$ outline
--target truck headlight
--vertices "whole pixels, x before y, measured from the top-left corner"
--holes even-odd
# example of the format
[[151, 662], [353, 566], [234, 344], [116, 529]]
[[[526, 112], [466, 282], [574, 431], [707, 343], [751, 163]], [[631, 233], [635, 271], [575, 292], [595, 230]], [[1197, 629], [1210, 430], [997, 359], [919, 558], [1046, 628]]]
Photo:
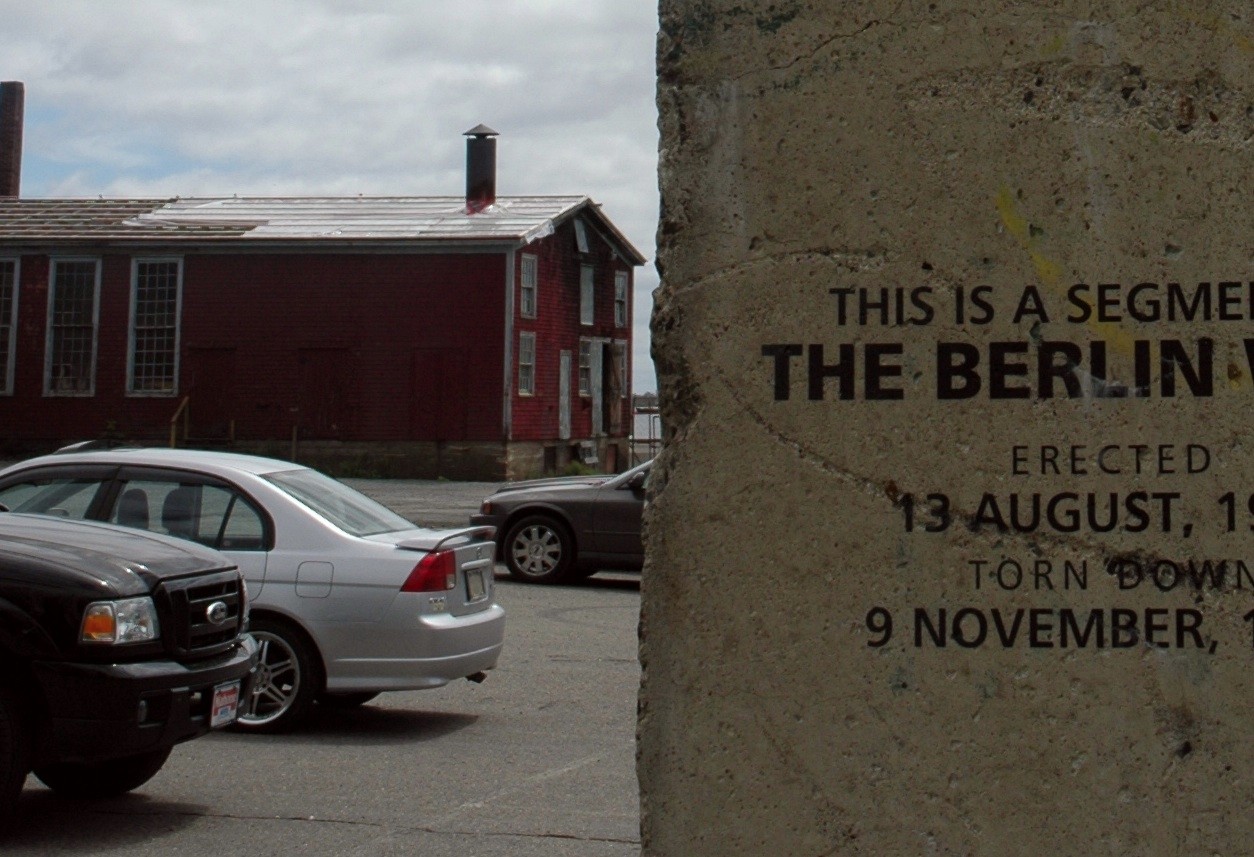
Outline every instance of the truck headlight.
[[84, 611], [80, 639], [83, 643], [122, 644], [152, 641], [159, 638], [159, 628], [155, 604], [149, 596], [115, 601], [92, 602]]

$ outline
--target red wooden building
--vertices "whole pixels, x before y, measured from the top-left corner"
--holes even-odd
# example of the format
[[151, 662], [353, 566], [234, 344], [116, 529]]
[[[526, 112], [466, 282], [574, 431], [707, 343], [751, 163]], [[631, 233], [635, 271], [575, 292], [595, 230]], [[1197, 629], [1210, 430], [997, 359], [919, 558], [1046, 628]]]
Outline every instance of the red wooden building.
[[381, 475], [498, 479], [555, 471], [574, 459], [611, 471], [625, 468], [631, 420], [632, 271], [645, 260], [589, 198], [574, 196], [495, 197], [494, 132], [482, 127], [469, 131], [467, 193], [464, 197], [234, 198], [90, 200], [22, 199], [14, 186], [0, 186], [0, 455], [39, 451], [70, 441], [101, 437], [206, 446], [219, 444]]

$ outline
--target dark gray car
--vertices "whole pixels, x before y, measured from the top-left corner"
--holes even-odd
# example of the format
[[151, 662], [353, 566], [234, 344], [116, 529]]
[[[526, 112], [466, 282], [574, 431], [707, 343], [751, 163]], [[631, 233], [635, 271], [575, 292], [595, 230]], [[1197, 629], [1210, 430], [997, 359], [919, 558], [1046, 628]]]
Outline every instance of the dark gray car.
[[506, 483], [483, 501], [479, 514], [471, 516], [471, 524], [496, 526], [498, 558], [505, 562], [512, 577], [528, 582], [557, 583], [584, 577], [603, 569], [639, 570], [643, 563], [641, 518], [651, 461], [615, 476], [563, 477]]

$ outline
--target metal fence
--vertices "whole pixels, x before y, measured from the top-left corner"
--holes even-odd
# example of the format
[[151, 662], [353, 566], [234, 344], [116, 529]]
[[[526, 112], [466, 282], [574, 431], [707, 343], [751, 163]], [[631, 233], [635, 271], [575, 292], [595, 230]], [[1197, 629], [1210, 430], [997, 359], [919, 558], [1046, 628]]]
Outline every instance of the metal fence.
[[633, 406], [632, 433], [630, 439], [631, 462], [633, 466], [655, 457], [660, 450], [662, 442], [662, 429], [659, 411], [656, 404], [642, 404], [637, 401]]

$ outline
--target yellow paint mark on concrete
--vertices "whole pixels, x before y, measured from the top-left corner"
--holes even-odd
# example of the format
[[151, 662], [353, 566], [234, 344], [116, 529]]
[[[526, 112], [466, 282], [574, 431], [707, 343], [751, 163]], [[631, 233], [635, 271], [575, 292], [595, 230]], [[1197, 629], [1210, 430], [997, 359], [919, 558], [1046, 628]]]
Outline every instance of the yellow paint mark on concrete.
[[1244, 34], [1225, 18], [1215, 15], [1204, 14], [1199, 10], [1192, 8], [1189, 3], [1176, 3], [1173, 7], [1179, 17], [1191, 23], [1205, 28], [1229, 39], [1241, 50], [1247, 53], [1254, 53], [1254, 40]]
[[[1002, 223], [1028, 254], [1039, 280], [1051, 292], [1065, 299], [1068, 287], [1063, 278], [1063, 267], [1047, 256], [1040, 246], [1039, 236], [1033, 235], [1031, 225], [1017, 210], [1014, 194], [1008, 186], [1002, 186], [997, 193], [996, 206]], [[1116, 324], [1091, 320], [1087, 324], [1100, 338], [1110, 343], [1117, 350], [1129, 355], [1133, 350], [1133, 337]]]
[[1234, 354], [1241, 346], [1233, 343], [1229, 348], [1228, 358], [1224, 367], [1229, 389], [1236, 390], [1241, 390], [1249, 386], [1251, 382], [1250, 376], [1241, 368], [1244, 362], [1242, 354]]
[[1043, 49], [1045, 54], [1051, 56], [1061, 54], [1066, 46], [1066, 40], [1062, 34], [1057, 34], [1045, 44]]
[[[1068, 286], [1062, 278], [1062, 268], [1046, 256], [1039, 246], [1038, 236], [1034, 235], [1030, 223], [1017, 211], [1014, 194], [1008, 187], [1004, 186], [999, 189], [996, 199], [996, 205], [1002, 223], [1028, 253], [1038, 277], [1050, 292], [1065, 298]], [[1134, 351], [1134, 337], [1117, 324], [1090, 320], [1087, 325], [1098, 337], [1106, 341], [1118, 352], [1128, 355]], [[1240, 368], [1243, 364], [1242, 354], [1235, 357], [1230, 356], [1226, 366], [1229, 387], [1234, 390], [1248, 388], [1254, 381], [1249, 374]]]
[[1045, 255], [1038, 247], [1037, 237], [1031, 234], [1031, 224], [1019, 214], [1015, 206], [1013, 195], [1009, 188], [1003, 186], [998, 193], [996, 204], [1003, 223], [1020, 244], [1027, 251], [1039, 278], [1052, 290], [1062, 292], [1062, 270], [1060, 266]]

